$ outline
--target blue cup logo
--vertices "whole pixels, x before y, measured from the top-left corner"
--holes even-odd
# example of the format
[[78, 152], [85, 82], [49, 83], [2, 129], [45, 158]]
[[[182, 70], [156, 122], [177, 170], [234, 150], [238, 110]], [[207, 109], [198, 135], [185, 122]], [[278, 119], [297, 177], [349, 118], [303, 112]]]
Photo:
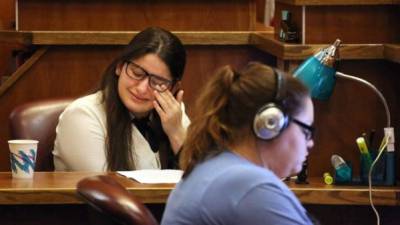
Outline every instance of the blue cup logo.
[[29, 173], [34, 170], [35, 164], [36, 154], [36, 150], [34, 149], [30, 149], [28, 153], [24, 152], [24, 151], [19, 149], [18, 154], [12, 153], [10, 154], [10, 158], [11, 168], [14, 173], [22, 172]]
[[37, 152], [38, 140], [9, 140], [10, 156], [10, 166], [12, 173], [13, 178], [32, 178], [34, 173], [36, 157], [37, 157]]

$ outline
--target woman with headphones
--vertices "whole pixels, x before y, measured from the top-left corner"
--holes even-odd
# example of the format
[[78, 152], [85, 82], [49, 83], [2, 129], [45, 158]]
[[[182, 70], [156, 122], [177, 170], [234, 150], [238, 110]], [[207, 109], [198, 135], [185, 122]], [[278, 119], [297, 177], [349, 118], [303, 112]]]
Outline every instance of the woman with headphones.
[[227, 66], [219, 70], [208, 83], [198, 100], [196, 114], [188, 130], [181, 154], [180, 164], [184, 172], [183, 178], [169, 197], [161, 225], [180, 224], [253, 224], [312, 224], [306, 211], [296, 197], [281, 180], [300, 171], [309, 151], [313, 146], [313, 105], [307, 89], [297, 80], [261, 63], [249, 63], [240, 73]]

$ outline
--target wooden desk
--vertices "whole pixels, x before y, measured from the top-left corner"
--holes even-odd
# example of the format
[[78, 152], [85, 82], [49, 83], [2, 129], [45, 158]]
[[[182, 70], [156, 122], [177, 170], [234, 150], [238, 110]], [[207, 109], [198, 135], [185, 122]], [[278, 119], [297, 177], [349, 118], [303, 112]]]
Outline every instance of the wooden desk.
[[17, 179], [12, 179], [10, 172], [0, 172], [0, 205], [27, 205], [56, 204], [60, 205], [65, 204], [82, 204], [81, 200], [76, 194], [76, 186], [79, 181], [80, 180], [86, 177], [104, 174], [108, 174], [123, 185], [144, 203], [165, 203], [170, 192], [174, 187], [176, 185], [168, 184], [141, 184], [114, 173], [75, 172], [36, 172], [33, 180]]
[[[309, 184], [297, 184], [293, 181], [285, 182], [289, 187], [293, 191], [303, 204], [310, 204], [339, 205], [369, 205], [369, 191], [367, 186], [330, 185], [327, 185], [322, 182], [322, 178], [312, 177], [308, 179]], [[373, 200], [375, 205], [392, 206], [400, 206], [400, 187], [388, 187], [380, 186], [378, 187], [373, 187], [373, 193], [372, 191]]]
[[[169, 194], [175, 185], [171, 184], [142, 184], [114, 173], [74, 172], [36, 172], [33, 180], [16, 179], [12, 179], [10, 172], [0, 172], [0, 205], [15, 205], [68, 204], [82, 204], [82, 202], [76, 194], [76, 185], [78, 181], [86, 177], [104, 174], [111, 176], [124, 186], [144, 203], [165, 203]], [[309, 178], [309, 184], [296, 184], [292, 181], [287, 182], [287, 184], [300, 200], [304, 204], [349, 205], [369, 205], [368, 190], [366, 186], [345, 186], [327, 185], [323, 184], [321, 179], [317, 178]], [[374, 187], [373, 190], [374, 203], [377, 205], [396, 206], [400, 205], [400, 187]]]
[[[175, 186], [171, 184], [140, 184], [134, 181], [113, 173], [69, 172], [36, 172], [33, 180], [12, 179], [10, 172], [0, 172], [0, 216], [0, 224], [4, 225], [11, 224], [90, 224], [94, 221], [103, 220], [82, 202], [76, 194], [76, 183], [85, 177], [106, 174], [110, 175], [143, 201], [160, 219], [164, 205], [170, 192]], [[322, 184], [322, 180], [317, 178], [309, 178], [310, 183], [306, 185], [299, 185], [291, 181], [287, 183], [307, 209], [321, 220], [322, 224], [373, 224], [374, 216], [368, 204], [368, 190], [361, 186], [338, 186]], [[384, 216], [385, 224], [396, 224], [397, 213], [400, 208], [400, 187], [380, 187], [374, 189], [373, 195], [375, 203]], [[332, 210], [334, 210], [338, 216], [332, 219]], [[342, 223], [341, 217], [347, 217], [346, 222]], [[359, 214], [366, 216], [359, 218]]]
[[76, 186], [79, 181], [85, 177], [106, 174], [110, 175], [124, 186], [145, 203], [154, 214], [156, 218], [160, 220], [166, 200], [170, 192], [174, 188], [174, 184], [141, 184], [129, 179], [114, 173], [72, 172], [36, 172], [33, 180], [16, 179], [12, 179], [11, 172], [0, 172], [0, 225], [39, 225], [50, 224], [67, 225], [100, 224], [104, 225], [113, 224], [109, 218], [99, 214], [83, 203], [81, 199], [76, 194]]

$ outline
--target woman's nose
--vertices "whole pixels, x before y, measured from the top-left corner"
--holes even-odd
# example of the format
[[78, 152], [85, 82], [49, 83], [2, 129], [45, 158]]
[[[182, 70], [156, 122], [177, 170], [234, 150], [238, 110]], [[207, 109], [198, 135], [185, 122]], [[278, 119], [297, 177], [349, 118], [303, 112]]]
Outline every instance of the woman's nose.
[[308, 140], [307, 143], [307, 148], [309, 149], [313, 148], [314, 144], [314, 140], [312, 139], [310, 140]]
[[144, 92], [148, 90], [149, 86], [149, 77], [147, 77], [143, 79], [138, 81], [137, 86], [136, 84], [136, 88], [141, 92]]

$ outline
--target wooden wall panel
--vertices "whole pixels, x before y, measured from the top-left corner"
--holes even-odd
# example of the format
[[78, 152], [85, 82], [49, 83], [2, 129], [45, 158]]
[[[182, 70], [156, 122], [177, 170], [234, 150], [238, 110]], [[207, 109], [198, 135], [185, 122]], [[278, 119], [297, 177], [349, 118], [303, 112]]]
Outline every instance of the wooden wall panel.
[[400, 42], [400, 27], [397, 22], [400, 21], [400, 6], [332, 6], [328, 7], [318, 6], [308, 6], [306, 9], [306, 43], [332, 43], [336, 38], [340, 38], [345, 43], [396, 43]]
[[234, 69], [239, 69], [245, 65], [248, 61], [259, 61], [271, 65], [276, 64], [272, 57], [252, 47], [234, 46], [191, 46], [188, 58], [188, 62], [185, 76], [183, 80], [183, 87], [185, 91], [184, 100], [188, 105], [188, 111], [189, 115], [193, 114], [192, 110], [197, 97], [202, 90], [203, 86], [209, 77], [213, 75], [216, 69], [222, 66], [230, 64]]
[[262, 23], [264, 23], [265, 11], [265, 6], [266, 0], [256, 0], [256, 16], [257, 22], [264, 24]]
[[62, 0], [19, 0], [19, 12], [20, 30], [107, 30], [111, 31], [122, 30], [141, 30], [148, 26], [160, 26], [170, 30], [192, 30], [196, 31], [207, 30], [254, 30], [256, 21], [255, 4], [254, 0], [193, 0], [189, 1], [185, 0], [148, 0], [144, 1], [136, 0], [98, 0], [94, 1], [90, 0], [85, 1], [75, 0], [66, 1]]
[[15, 67], [15, 62], [13, 56], [13, 50], [21, 48], [19, 47], [21, 46], [14, 44], [4, 43], [0, 43], [0, 83], [2, 78], [3, 77], [9, 76], [14, 72], [16, 65]]
[[13, 27], [15, 19], [15, 0], [4, 0], [0, 1], [0, 30], [9, 30], [13, 29]]
[[[306, 44], [317, 44], [332, 43], [336, 38], [340, 38], [343, 42], [348, 44], [355, 43], [396, 43], [400, 42], [400, 28], [397, 24], [400, 19], [400, 6], [377, 5], [351, 6], [348, 5], [344, 6], [306, 6], [306, 21], [305, 28]], [[277, 27], [275, 27], [276, 37], [279, 33], [282, 10], [289, 10], [292, 14], [292, 20], [298, 29], [301, 38], [302, 26], [302, 7], [280, 3], [277, 3], [275, 15]]]
[[[0, 30], [13, 30], [14, 28], [13, 26], [15, 18], [15, 0], [4, 0], [0, 1]], [[0, 43], [0, 82], [3, 75], [10, 75], [13, 71], [12, 50], [16, 48], [18, 46], [14, 44]]]
[[[100, 47], [90, 46], [64, 46], [60, 47], [51, 47], [45, 55], [10, 89], [0, 98], [0, 120], [2, 124], [0, 128], [0, 171], [9, 171], [9, 156], [7, 142], [9, 138], [8, 125], [8, 117], [12, 109], [18, 105], [27, 102], [39, 99], [62, 97], [75, 97], [86, 94], [95, 87], [101, 76], [102, 72], [108, 64], [121, 48], [117, 46], [104, 46]], [[256, 60], [270, 64], [274, 64], [272, 57], [252, 47], [240, 46], [187, 46], [188, 54], [188, 60], [183, 81], [183, 89], [185, 90], [184, 101], [187, 105], [189, 116], [193, 113], [193, 103], [196, 99], [199, 92], [206, 81], [218, 67], [228, 64], [232, 65], [236, 68], [242, 67], [247, 61]]]

